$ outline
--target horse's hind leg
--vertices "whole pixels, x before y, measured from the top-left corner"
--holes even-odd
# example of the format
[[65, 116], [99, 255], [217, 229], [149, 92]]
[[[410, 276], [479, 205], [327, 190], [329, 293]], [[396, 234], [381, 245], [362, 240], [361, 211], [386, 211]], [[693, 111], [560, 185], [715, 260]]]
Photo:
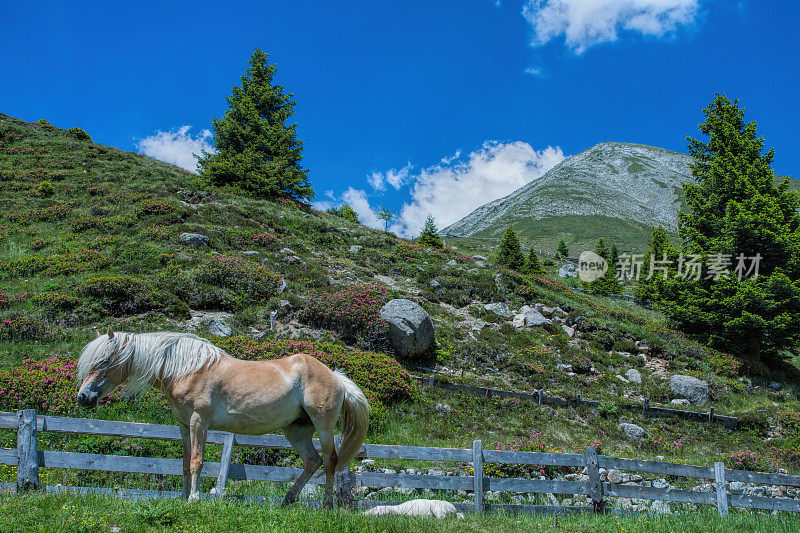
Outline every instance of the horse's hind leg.
[[338, 460], [335, 448], [333, 428], [318, 428], [317, 432], [319, 436], [322, 452], [324, 468], [326, 477], [323, 506], [329, 508], [333, 507], [334, 501], [334, 486], [335, 472]]
[[191, 453], [190, 430], [185, 424], [179, 423], [180, 430], [183, 447], [183, 482], [182, 497], [185, 499], [189, 497], [191, 485], [191, 474], [190, 467]]
[[295, 451], [299, 454], [303, 462], [304, 468], [302, 473], [287, 493], [283, 501], [283, 505], [289, 505], [297, 501], [297, 496], [302, 489], [322, 464], [324, 462], [314, 447], [312, 437], [315, 430], [314, 426], [310, 424], [299, 424], [295, 423], [285, 428], [283, 432]]

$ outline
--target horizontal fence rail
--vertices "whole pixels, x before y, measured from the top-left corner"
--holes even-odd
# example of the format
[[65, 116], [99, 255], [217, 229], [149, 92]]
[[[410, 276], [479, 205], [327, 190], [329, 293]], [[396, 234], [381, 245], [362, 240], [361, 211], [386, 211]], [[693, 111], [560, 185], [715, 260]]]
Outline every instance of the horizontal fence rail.
[[[583, 405], [597, 407], [603, 402], [581, 398], [568, 399], [558, 396], [548, 395], [542, 390], [536, 390], [531, 392], [510, 390], [453, 383], [431, 375], [426, 376], [410, 375], [412, 379], [423, 385], [466, 394], [483, 398], [508, 398], [525, 400], [536, 402], [540, 405], [545, 405], [557, 407], [577, 407]], [[649, 406], [649, 399], [644, 399], [642, 404], [613, 403], [618, 408], [643, 414], [650, 417], [680, 418], [698, 421], [718, 423], [730, 429], [735, 429], [738, 425], [738, 417], [716, 414], [713, 407], [707, 412], [702, 412]]]
[[[692, 504], [715, 505], [721, 515], [727, 515], [729, 507], [800, 512], [800, 501], [790, 498], [728, 493], [728, 482], [775, 486], [800, 487], [800, 476], [727, 469], [719, 462], [709, 467], [657, 461], [637, 460], [598, 455], [594, 447], [587, 446], [583, 454], [532, 452], [482, 449], [481, 440], [475, 440], [471, 449], [363, 444], [358, 455], [365, 458], [467, 463], [473, 466], [473, 475], [446, 475], [374, 472], [346, 472], [337, 479], [337, 491], [349, 492], [353, 507], [364, 508], [402, 503], [388, 501], [352, 500], [353, 489], [358, 486], [459, 491], [470, 491], [475, 502], [454, 504], [458, 510], [480, 513], [491, 510], [504, 510], [508, 512], [604, 512], [607, 498], [624, 498]], [[0, 464], [17, 467], [17, 483], [1, 484], [0, 491], [37, 489], [39, 468], [49, 468], [180, 476], [183, 472], [182, 460], [43, 450], [38, 450], [37, 433], [44, 431], [67, 433], [169, 440], [180, 440], [178, 426], [47, 416], [39, 416], [31, 409], [14, 413], [0, 412], [0, 429], [17, 430], [17, 448], [0, 448]], [[231, 463], [230, 458], [233, 445], [285, 450], [291, 449], [285, 437], [277, 435], [250, 436], [217, 431], [208, 431], [208, 442], [223, 444], [222, 462], [204, 462], [201, 476], [217, 479], [217, 490], [202, 497], [221, 497], [227, 479], [291, 483], [300, 476], [302, 469], [297, 468]], [[662, 488], [631, 483], [611, 483], [600, 474], [612, 470], [703, 480], [700, 490]], [[571, 469], [576, 479], [538, 479], [491, 477], [485, 475], [486, 464], [528, 465]], [[484, 501], [486, 491], [520, 494], [546, 494], [551, 501], [555, 493], [581, 497], [592, 505], [565, 505], [488, 504]], [[179, 492], [98, 487], [57, 486], [42, 487], [48, 492], [66, 491], [76, 493], [98, 492], [125, 498], [179, 497]], [[273, 501], [262, 496], [225, 496], [255, 501]], [[324, 484], [324, 474], [320, 471], [310, 480], [310, 484]], [[800, 490], [791, 493], [800, 496]]]

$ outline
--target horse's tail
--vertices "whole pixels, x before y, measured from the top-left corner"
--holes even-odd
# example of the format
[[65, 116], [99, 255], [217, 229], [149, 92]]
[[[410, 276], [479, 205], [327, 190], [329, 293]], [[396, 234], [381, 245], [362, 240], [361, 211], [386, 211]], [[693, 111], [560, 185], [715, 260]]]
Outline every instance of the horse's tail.
[[369, 421], [369, 403], [362, 391], [354, 382], [345, 376], [343, 372], [336, 370], [335, 374], [344, 390], [344, 400], [341, 415], [342, 437], [340, 446], [337, 452], [338, 459], [336, 468], [337, 472], [347, 467], [358, 452], [365, 439]]

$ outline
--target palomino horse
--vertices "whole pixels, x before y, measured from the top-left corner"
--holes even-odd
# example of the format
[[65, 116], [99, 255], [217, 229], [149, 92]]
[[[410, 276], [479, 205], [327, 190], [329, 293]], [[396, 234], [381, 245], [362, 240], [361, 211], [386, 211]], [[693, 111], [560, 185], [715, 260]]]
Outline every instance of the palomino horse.
[[[199, 484], [207, 432], [211, 429], [251, 435], [257, 435], [281, 429], [303, 461], [304, 470], [284, 498], [284, 505], [295, 502], [299, 492], [322, 464], [326, 476], [324, 505], [332, 506], [334, 474], [348, 465], [364, 441], [368, 425], [369, 405], [362, 391], [340, 371], [333, 371], [313, 357], [302, 353], [270, 361], [245, 361], [232, 357], [206, 340], [191, 334], [168, 332], [138, 334], [112, 331], [110, 326], [106, 335], [99, 335], [84, 348], [78, 362], [78, 377], [81, 383], [77, 400], [82, 406], [93, 407], [116, 387], [126, 381], [129, 394], [153, 385], [165, 393], [179, 425], [183, 443], [183, 496], [191, 500], [199, 499]], [[334, 428], [341, 413], [342, 441], [338, 452], [334, 445]], [[312, 435], [317, 431], [322, 449], [322, 459], [313, 444]]]

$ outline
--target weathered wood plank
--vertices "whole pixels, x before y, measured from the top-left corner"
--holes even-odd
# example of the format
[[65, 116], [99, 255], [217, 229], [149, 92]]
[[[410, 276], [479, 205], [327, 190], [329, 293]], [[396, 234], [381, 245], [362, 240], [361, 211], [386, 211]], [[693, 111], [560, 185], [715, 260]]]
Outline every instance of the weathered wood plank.
[[800, 476], [796, 475], [789, 475], [770, 473], [754, 472], [750, 471], [726, 469], [725, 475], [728, 481], [736, 481], [761, 484], [792, 486], [800, 486]]
[[379, 445], [374, 444], [367, 444], [362, 446], [360, 456], [372, 458], [407, 459], [421, 460], [440, 461], [467, 462], [472, 461], [472, 450], [466, 449], [433, 448], [427, 447]]
[[17, 412], [0, 412], [0, 429], [17, 429]]
[[17, 466], [18, 464], [18, 457], [17, 450], [12, 448], [0, 448], [0, 465]]
[[720, 515], [724, 517], [728, 515], [728, 498], [725, 481], [725, 467], [723, 462], [715, 462], [714, 465], [716, 502], [717, 508]]
[[774, 498], [743, 495], [730, 495], [730, 506], [735, 507], [768, 510], [788, 511], [797, 513], [800, 512], [800, 501], [784, 498]]
[[625, 459], [608, 456], [598, 455], [598, 463], [601, 468], [625, 470], [629, 471], [651, 473], [662, 475], [669, 475], [683, 477], [689, 477], [705, 479], [714, 479], [713, 467], [707, 467], [652, 461], [648, 461]]
[[559, 466], [566, 466], [581, 467], [585, 466], [585, 457], [581, 454], [572, 454], [510, 451], [492, 450], [483, 450], [483, 458], [485, 463], [523, 464], [530, 465]]
[[420, 488], [452, 490], [473, 490], [473, 478], [464, 476], [443, 476], [423, 475], [393, 474], [373, 473], [363, 472], [361, 473], [355, 473], [355, 481], [356, 485], [375, 487]]
[[217, 497], [221, 498], [224, 494], [225, 486], [227, 482], [231, 458], [235, 435], [232, 433], [228, 433], [223, 444], [223, 449], [221, 455], [219, 474], [216, 486]]
[[478, 514], [484, 514], [484, 489], [483, 466], [482, 444], [481, 440], [473, 440], [473, 470], [474, 502], [475, 512]]
[[623, 485], [619, 484], [603, 483], [603, 487], [604, 495], [608, 497], [621, 497], [653, 500], [670, 501], [684, 503], [708, 504], [715, 505], [715, 494], [711, 492], [698, 492], [687, 490], [674, 490], [662, 489], [633, 485]]
[[39, 488], [39, 459], [37, 435], [37, 417], [35, 409], [24, 409], [17, 412], [17, 454], [18, 458], [17, 471], [17, 483], [18, 489], [25, 490]]
[[603, 487], [600, 478], [596, 449], [594, 446], [587, 446], [585, 449], [585, 458], [587, 473], [589, 477], [589, 495], [592, 499], [593, 509], [595, 513], [601, 513], [604, 511], [603, 492]]
[[506, 478], [488, 478], [488, 490], [505, 492], [526, 493], [548, 493], [571, 494], [581, 494], [588, 495], [590, 492], [590, 488], [587, 482], [561, 480], [549, 480]]

